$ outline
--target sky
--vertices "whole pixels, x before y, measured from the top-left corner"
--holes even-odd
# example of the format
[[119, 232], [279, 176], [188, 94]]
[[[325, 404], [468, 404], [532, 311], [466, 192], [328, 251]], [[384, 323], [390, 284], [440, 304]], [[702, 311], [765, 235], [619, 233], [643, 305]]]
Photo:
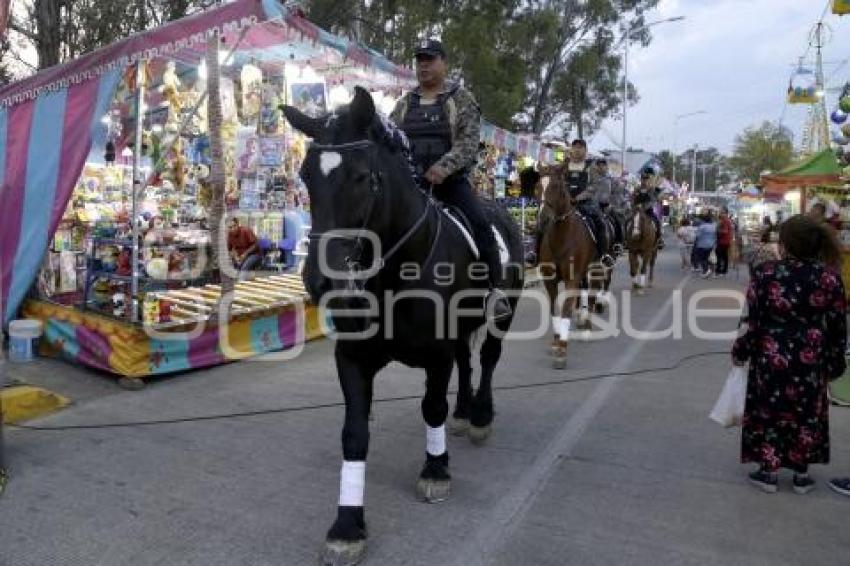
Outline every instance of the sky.
[[[798, 145], [807, 111], [805, 106], [785, 104], [785, 95], [794, 65], [807, 49], [810, 31], [823, 13], [827, 0], [661, 0], [658, 7], [646, 17], [647, 22], [684, 15], [685, 21], [666, 23], [653, 28], [653, 41], [648, 48], [633, 44], [630, 50], [629, 80], [637, 86], [641, 101], [628, 112], [628, 146], [654, 151], [674, 148], [681, 152], [697, 143], [701, 147], [715, 146], [726, 154], [732, 151], [735, 136], [748, 126], [783, 119], [783, 124], [790, 128]], [[830, 9], [824, 21], [832, 30], [832, 40], [824, 47], [825, 75], [828, 87], [839, 87], [850, 80], [850, 16], [832, 15]], [[590, 142], [592, 151], [620, 146], [622, 122], [618, 119], [607, 121]], [[682, 118], [674, 129], [675, 116], [705, 110], [705, 115]], [[830, 111], [836, 104], [837, 93], [828, 93], [827, 105]], [[814, 62], [814, 49], [808, 58]]]

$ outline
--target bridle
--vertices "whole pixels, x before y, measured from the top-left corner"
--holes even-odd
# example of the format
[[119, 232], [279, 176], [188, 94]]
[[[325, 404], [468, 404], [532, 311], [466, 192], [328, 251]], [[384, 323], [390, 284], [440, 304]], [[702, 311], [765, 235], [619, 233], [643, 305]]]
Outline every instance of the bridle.
[[[356, 253], [352, 256], [347, 256], [344, 260], [349, 273], [348, 285], [350, 290], [360, 292], [364, 290], [366, 279], [360, 275], [362, 268], [361, 262], [364, 251], [363, 243], [364, 235], [371, 220], [376, 203], [383, 187], [383, 176], [375, 167], [376, 151], [371, 151], [369, 159], [369, 166], [371, 197], [365, 218], [362, 225], [355, 235], [346, 236], [342, 235], [334, 235], [334, 239], [355, 240]], [[426, 199], [424, 211], [416, 221], [392, 247], [378, 260], [374, 275], [383, 270], [389, 260], [412, 238], [425, 222], [431, 210], [436, 208], [432, 194], [433, 186], [427, 192], [419, 188]], [[323, 144], [312, 142], [307, 146], [307, 152], [316, 151], [328, 151], [343, 153], [361, 150], [370, 150], [375, 149], [376, 145], [372, 140], [366, 139], [338, 144]], [[422, 265], [426, 265], [434, 255], [442, 226], [442, 217], [438, 213], [438, 221], [437, 232], [426, 260]], [[327, 234], [323, 232], [317, 233], [310, 233], [309, 239], [320, 239]]]

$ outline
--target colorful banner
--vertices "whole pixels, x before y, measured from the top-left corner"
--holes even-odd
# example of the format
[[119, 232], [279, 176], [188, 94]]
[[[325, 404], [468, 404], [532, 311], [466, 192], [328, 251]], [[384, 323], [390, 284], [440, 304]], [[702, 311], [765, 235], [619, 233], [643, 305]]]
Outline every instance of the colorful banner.
[[529, 157], [539, 162], [550, 163], [554, 161], [555, 155], [552, 150], [543, 146], [541, 141], [535, 138], [530, 134], [516, 134], [498, 127], [483, 119], [481, 123], [480, 138], [482, 142], [493, 145], [501, 151], [512, 152], [525, 157]]

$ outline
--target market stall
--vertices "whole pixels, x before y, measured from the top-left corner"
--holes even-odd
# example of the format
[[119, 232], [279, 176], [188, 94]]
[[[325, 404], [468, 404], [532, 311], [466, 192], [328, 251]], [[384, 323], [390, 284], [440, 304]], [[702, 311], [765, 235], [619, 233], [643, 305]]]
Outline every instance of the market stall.
[[766, 200], [780, 201], [783, 205], [779, 210], [783, 219], [795, 214], [808, 212], [814, 204], [820, 202], [826, 206], [828, 220], [835, 225], [845, 250], [843, 276], [845, 281], [850, 281], [850, 193], [844, 180], [842, 169], [833, 150], [827, 149], [790, 166], [781, 172], [762, 176], [763, 191]]
[[[136, 378], [205, 366], [289, 347], [322, 334], [316, 310], [307, 300], [298, 272], [309, 228], [309, 198], [298, 174], [308, 141], [284, 122], [277, 107], [285, 102], [316, 116], [350, 101], [354, 84], [370, 89], [380, 109], [388, 113], [403, 90], [412, 87], [412, 73], [364, 47], [323, 31], [293, 11], [272, 0], [238, 0], [117, 43], [0, 89], [0, 177], [5, 195], [0, 204], [0, 288], [5, 324], [20, 313], [44, 321], [43, 350], [116, 374]], [[226, 189], [223, 227], [233, 216], [254, 233], [261, 268], [239, 284], [228, 309], [219, 313], [220, 273], [211, 253], [212, 195], [210, 181], [212, 137], [221, 138]], [[220, 41], [218, 57], [222, 108], [222, 131], [211, 132], [207, 113], [208, 41]]]

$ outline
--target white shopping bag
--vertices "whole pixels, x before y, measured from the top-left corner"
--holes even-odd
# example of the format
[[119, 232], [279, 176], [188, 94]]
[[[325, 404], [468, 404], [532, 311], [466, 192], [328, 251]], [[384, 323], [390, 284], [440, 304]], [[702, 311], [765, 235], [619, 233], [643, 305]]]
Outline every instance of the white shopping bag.
[[747, 376], [747, 367], [737, 367], [732, 368], [716, 403], [710, 414], [710, 419], [727, 428], [741, 425], [744, 413], [746, 396]]

